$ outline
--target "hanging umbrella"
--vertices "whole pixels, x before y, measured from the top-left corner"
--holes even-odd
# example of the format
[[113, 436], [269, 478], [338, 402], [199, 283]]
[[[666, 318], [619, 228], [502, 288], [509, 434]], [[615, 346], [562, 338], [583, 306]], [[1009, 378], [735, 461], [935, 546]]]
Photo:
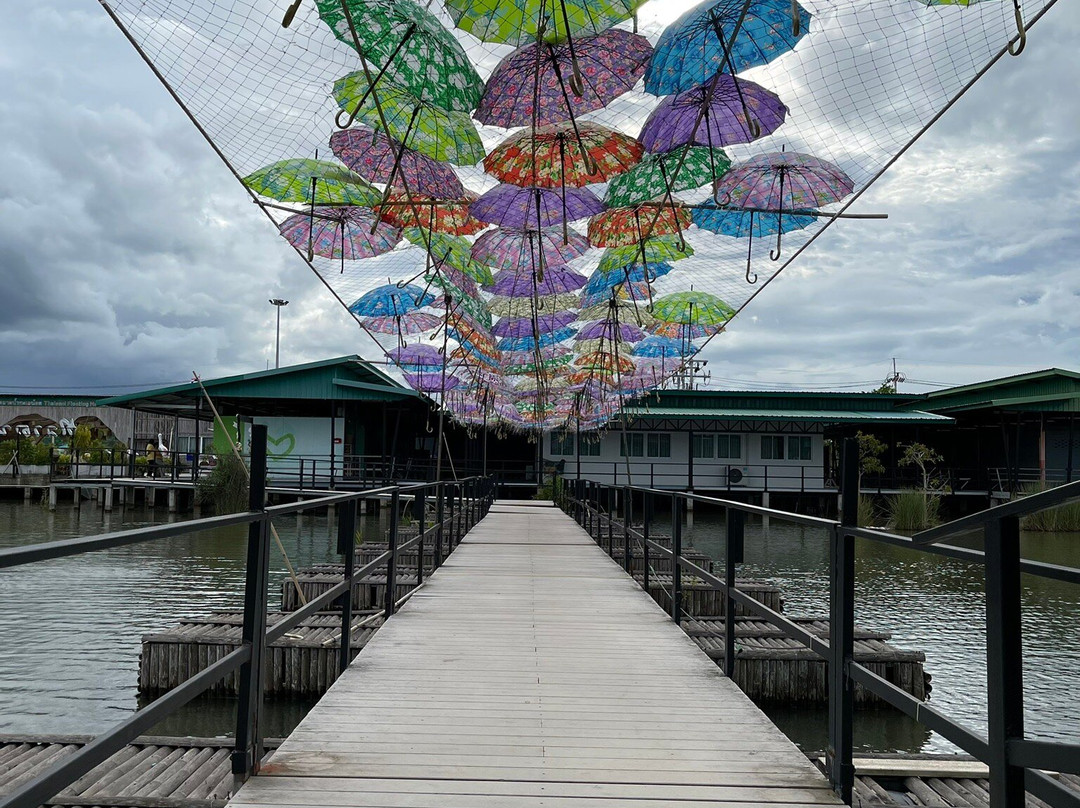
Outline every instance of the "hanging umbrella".
[[[713, 196], [722, 206], [763, 210], [779, 214], [800, 212], [837, 202], [854, 192], [854, 181], [838, 166], [810, 155], [782, 151], [759, 155], [732, 168], [718, 183]], [[775, 260], [780, 258], [783, 229], [777, 229], [777, 250], [769, 255]]]
[[385, 202], [379, 208], [385, 221], [400, 227], [423, 227], [434, 232], [457, 236], [473, 235], [485, 229], [486, 225], [472, 217], [468, 208], [478, 197], [471, 192], [465, 192], [461, 197], [453, 199], [434, 198], [408, 194], [402, 191], [393, 191], [387, 195]]
[[732, 162], [723, 150], [692, 146], [683, 146], [669, 152], [647, 156], [636, 166], [629, 171], [611, 179], [604, 201], [610, 207], [625, 207], [649, 201], [677, 191], [693, 189], [712, 184], [727, 171]]
[[565, 267], [549, 267], [541, 280], [534, 277], [533, 273], [521, 273], [506, 271], [498, 273], [493, 284], [486, 289], [495, 296], [515, 297], [529, 297], [535, 294], [545, 296], [574, 292], [582, 288], [586, 283], [586, 277]]
[[396, 284], [385, 284], [369, 291], [349, 306], [349, 311], [358, 316], [365, 317], [395, 317], [411, 313], [437, 303], [437, 299], [418, 286], [410, 284], [401, 287]]
[[539, 296], [538, 298], [517, 298], [498, 296], [491, 298], [488, 305], [492, 314], [502, 317], [527, 317], [561, 312], [577, 308], [579, 300], [577, 294], [564, 294]]
[[522, 186], [538, 186], [552, 188], [575, 187], [604, 182], [636, 165], [643, 157], [643, 148], [637, 140], [598, 124], [583, 123], [574, 128], [561, 124], [526, 130], [506, 140], [483, 160], [484, 170], [502, 182]]
[[656, 319], [646, 307], [643, 301], [638, 302], [617, 300], [614, 305], [614, 309], [609, 299], [603, 303], [582, 309], [579, 313], [579, 319], [583, 321], [596, 320], [617, 317], [622, 322], [628, 322], [646, 328], [655, 323]]
[[589, 223], [588, 233], [590, 242], [595, 246], [612, 247], [627, 247], [637, 245], [652, 237], [679, 233], [693, 222], [688, 211], [679, 206], [649, 205], [610, 209], [593, 217]]
[[634, 283], [651, 282], [670, 273], [673, 265], [663, 262], [641, 264], [633, 263], [608, 271], [595, 271], [590, 277], [584, 289], [584, 293], [595, 293], [608, 290], [622, 283]]
[[646, 305], [651, 298], [651, 288], [648, 282], [635, 282], [615, 281], [612, 286], [589, 292], [583, 292], [580, 305], [584, 308], [598, 307], [609, 302], [613, 297], [619, 301], [633, 301]]
[[544, 348], [568, 340], [574, 336], [575, 332], [573, 328], [564, 328], [553, 332], [517, 337], [507, 337], [500, 340], [497, 346], [500, 351], [509, 352], [534, 351], [539, 348]]
[[409, 227], [402, 231], [404, 236], [410, 243], [428, 250], [433, 265], [437, 268], [451, 268], [460, 272], [478, 283], [487, 284], [493, 282], [493, 276], [489, 268], [472, 261], [471, 244], [466, 238], [427, 230], [423, 228]]
[[396, 348], [388, 352], [390, 359], [403, 368], [416, 372], [426, 372], [441, 370], [447, 358], [435, 347], [427, 344], [418, 343]]
[[415, 374], [405, 373], [405, 379], [412, 388], [420, 392], [430, 393], [443, 392], [454, 389], [461, 385], [461, 380], [455, 376], [438, 373], [423, 373]]
[[694, 353], [697, 349], [692, 345], [688, 345], [680, 340], [657, 335], [652, 335], [644, 338], [634, 346], [631, 352], [633, 356], [643, 359], [681, 359], [682, 356]]
[[279, 227], [279, 232], [297, 249], [307, 251], [309, 261], [315, 255], [333, 259], [356, 260], [380, 255], [394, 248], [400, 240], [402, 230], [385, 223], [377, 223], [376, 213], [368, 207], [325, 207], [317, 206], [309, 213], [296, 214], [286, 219]]
[[579, 355], [572, 363], [579, 368], [606, 373], [628, 373], [633, 371], [636, 366], [633, 360], [621, 354], [617, 356], [614, 351], [595, 351]]
[[372, 75], [382, 75], [419, 97], [426, 98], [444, 109], [469, 113], [476, 107], [483, 90], [483, 83], [458, 40], [434, 15], [423, 6], [410, 0], [345, 0], [357, 37], [353, 35], [341, 0], [317, 0], [318, 14], [341, 41], [355, 48], [359, 39], [359, 50], [371, 63]]
[[244, 184], [258, 195], [284, 202], [321, 205], [352, 205], [369, 206], [381, 198], [380, 192], [365, 181], [364, 177], [337, 163], [308, 159], [291, 159], [277, 162], [262, 168], [243, 178]]
[[[532, 374], [564, 367], [570, 364], [573, 358], [573, 352], [561, 345], [556, 345], [537, 351], [529, 351], [509, 353], [504, 355], [504, 372], [508, 377]], [[540, 359], [536, 359], [539, 353]]]
[[539, 267], [563, 265], [585, 254], [590, 245], [585, 237], [573, 230], [568, 231], [568, 237], [564, 243], [562, 228], [553, 228], [542, 230], [513, 230], [500, 228], [482, 233], [473, 244], [471, 253], [474, 261], [498, 269], [509, 271], [533, 271]]
[[438, 273], [429, 273], [424, 275], [425, 282], [432, 288], [440, 290], [443, 296], [448, 295], [452, 301], [451, 307], [474, 318], [478, 324], [491, 324], [491, 314], [475, 285], [471, 280], [451, 270], [443, 270]]
[[477, 219], [507, 228], [520, 229], [531, 227], [545, 228], [592, 216], [605, 210], [603, 204], [592, 192], [582, 188], [568, 188], [561, 191], [537, 187], [522, 187], [503, 183], [485, 193], [471, 206], [471, 213]]
[[[747, 6], [743, 0], [720, 0], [696, 6], [666, 28], [659, 40], [645, 77], [645, 90], [656, 95], [666, 95], [685, 91], [708, 80], [719, 68], [729, 73], [740, 73], [753, 67], [766, 64], [794, 47], [808, 29], [812, 17], [793, 0], [755, 0]], [[737, 24], [738, 32], [728, 56], [725, 52]]]
[[649, 330], [655, 335], [683, 341], [689, 344], [692, 340], [706, 338], [723, 330], [723, 325], [709, 325], [672, 323], [662, 322], [650, 326]]
[[654, 236], [643, 242], [624, 247], [608, 248], [601, 257], [597, 269], [602, 272], [609, 272], [619, 270], [626, 266], [643, 261], [647, 263], [664, 262], [673, 262], [692, 256], [694, 252], [693, 248], [678, 236]]
[[464, 166], [474, 165], [485, 157], [484, 148], [474, 124], [467, 113], [444, 110], [426, 98], [418, 98], [402, 88], [385, 81], [379, 82], [376, 93], [368, 92], [370, 86], [363, 72], [354, 72], [337, 80], [334, 85], [333, 94], [340, 107], [372, 127], [381, 126], [380, 107], [385, 120], [389, 135], [405, 145], [434, 159]]
[[[383, 132], [358, 123], [349, 129], [335, 132], [330, 139], [330, 146], [335, 155], [357, 174], [372, 182], [390, 183], [393, 176], [395, 187], [407, 187], [410, 193], [430, 197], [456, 199], [464, 196], [465, 189], [451, 167], [415, 150], [406, 148], [398, 141], [387, 136]], [[376, 199], [383, 196], [375, 192]]]
[[630, 323], [615, 322], [614, 320], [600, 320], [587, 323], [578, 331], [576, 340], [593, 340], [604, 339], [622, 342], [636, 342], [644, 337], [643, 330]]
[[539, 333], [547, 333], [559, 330], [573, 323], [577, 318], [573, 312], [560, 312], [552, 314], [540, 315], [534, 317], [506, 318], [499, 321], [492, 327], [492, 334], [501, 337], [521, 337], [529, 335], [535, 331]]
[[667, 295], [654, 301], [652, 307], [652, 313], [659, 321], [690, 325], [722, 325], [735, 314], [735, 310], [727, 303], [715, 295], [691, 290], [686, 292], [679, 292]]
[[721, 73], [699, 86], [663, 99], [646, 120], [639, 137], [646, 150], [653, 153], [667, 152], [681, 146], [692, 144], [711, 148], [750, 142], [773, 132], [784, 122], [788, 110], [776, 94], [752, 82]]
[[614, 25], [630, 18], [646, 0], [525, 0], [445, 0], [445, 4], [455, 24], [485, 42], [519, 45], [543, 38], [556, 43], [580, 35], [599, 34]]
[[415, 311], [404, 315], [394, 316], [360, 317], [360, 323], [368, 330], [375, 333], [394, 334], [400, 336], [411, 336], [432, 331], [442, 325], [442, 319], [431, 313], [419, 311]]
[[816, 216], [811, 212], [792, 214], [780, 214], [738, 209], [733, 210], [720, 208], [711, 200], [703, 206], [695, 206], [692, 212], [693, 221], [697, 226], [715, 233], [737, 238], [748, 237], [746, 278], [749, 283], [756, 283], [757, 274], [751, 275], [751, 262], [754, 238], [785, 233], [805, 228], [816, 222]]

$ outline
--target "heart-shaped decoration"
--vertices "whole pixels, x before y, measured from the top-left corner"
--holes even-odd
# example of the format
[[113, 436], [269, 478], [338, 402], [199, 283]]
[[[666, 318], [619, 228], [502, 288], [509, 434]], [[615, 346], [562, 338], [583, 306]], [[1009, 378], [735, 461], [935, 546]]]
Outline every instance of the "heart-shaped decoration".
[[276, 457], [286, 457], [291, 455], [295, 447], [295, 436], [291, 433], [287, 433], [279, 438], [275, 438], [268, 435], [267, 440], [267, 452], [269, 456]]

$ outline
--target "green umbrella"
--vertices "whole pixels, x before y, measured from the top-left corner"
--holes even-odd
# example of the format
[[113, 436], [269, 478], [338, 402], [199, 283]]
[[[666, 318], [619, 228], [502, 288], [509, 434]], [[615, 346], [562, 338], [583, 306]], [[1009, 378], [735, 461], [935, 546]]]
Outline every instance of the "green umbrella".
[[[483, 91], [483, 83], [458, 40], [430, 11], [411, 0], [347, 0], [346, 4], [359, 40], [360, 51], [369, 61], [373, 77], [385, 70], [385, 78], [444, 109], [459, 112], [471, 112], [478, 104]], [[356, 44], [340, 0], [317, 0], [319, 15], [339, 39], [355, 48]]]
[[383, 120], [379, 113], [380, 106], [391, 136], [407, 146], [436, 160], [449, 162], [458, 165], [474, 165], [485, 157], [486, 153], [472, 119], [465, 113], [444, 110], [426, 99], [420, 100], [406, 90], [385, 80], [378, 82], [374, 92], [368, 92], [370, 86], [363, 71], [350, 74], [334, 82], [334, 96], [341, 108], [352, 114], [355, 109], [356, 117], [373, 128], [381, 129]]
[[671, 262], [692, 256], [695, 252], [689, 244], [681, 243], [678, 235], [654, 237], [632, 245], [607, 249], [601, 257], [598, 267], [598, 272], [607, 273], [622, 269], [623, 267], [647, 263]]
[[731, 160], [722, 149], [693, 146], [685, 146], [666, 153], [648, 156], [632, 169], [611, 179], [605, 199], [605, 204], [610, 207], [628, 207], [656, 199], [671, 191], [694, 189], [710, 183], [725, 173], [731, 165]]
[[492, 322], [491, 314], [484, 302], [471, 295], [468, 291], [464, 290], [443, 274], [431, 273], [426, 273], [423, 280], [428, 284], [438, 288], [452, 297], [455, 308], [468, 314], [486, 327], [490, 327]]
[[457, 26], [471, 33], [482, 41], [520, 45], [536, 42], [540, 25], [548, 41], [563, 41], [569, 36], [589, 36], [598, 34], [616, 24], [632, 17], [645, 0], [445, 0], [445, 4]]
[[472, 260], [471, 251], [471, 242], [462, 237], [427, 230], [422, 228], [410, 227], [403, 231], [405, 238], [413, 244], [428, 250], [433, 264], [440, 267], [444, 266], [458, 271], [475, 281], [484, 285], [494, 283], [494, 278], [489, 268]]
[[659, 321], [687, 325], [714, 326], [724, 324], [735, 314], [735, 310], [728, 304], [716, 296], [705, 292], [690, 291], [670, 294], [653, 301], [652, 312]]
[[369, 206], [376, 204], [382, 199], [382, 194], [359, 175], [337, 163], [308, 159], [290, 159], [268, 165], [243, 178], [244, 184], [257, 194], [284, 202], [312, 204], [312, 186], [314, 181], [314, 205], [346, 205]]

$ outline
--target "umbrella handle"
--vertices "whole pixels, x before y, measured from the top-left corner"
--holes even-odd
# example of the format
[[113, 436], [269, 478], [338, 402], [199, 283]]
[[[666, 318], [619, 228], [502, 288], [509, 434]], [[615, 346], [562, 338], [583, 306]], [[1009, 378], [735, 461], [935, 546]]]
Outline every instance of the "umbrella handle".
[[792, 26], [792, 33], [793, 37], [798, 38], [801, 32], [801, 22], [799, 12], [798, 0], [791, 0]]
[[1026, 46], [1027, 34], [1018, 0], [1013, 0], [1014, 13], [1018, 34], [1018, 38], [1015, 43], [1011, 41], [1008, 45], [1008, 52], [1013, 56], [1019, 56], [1024, 50]]
[[287, 28], [291, 25], [300, 6], [302, 0], [295, 0], [287, 9], [282, 19], [282, 27]]

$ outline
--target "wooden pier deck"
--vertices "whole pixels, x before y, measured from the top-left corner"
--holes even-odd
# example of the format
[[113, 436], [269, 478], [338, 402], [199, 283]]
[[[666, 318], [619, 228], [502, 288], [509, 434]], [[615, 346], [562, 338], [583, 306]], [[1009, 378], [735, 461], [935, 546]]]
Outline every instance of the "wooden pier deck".
[[567, 515], [543, 504], [499, 502], [417, 594], [385, 625], [257, 775], [240, 788], [229, 805], [382, 808], [588, 808], [659, 808], [681, 800], [696, 807], [840, 805], [817, 769], [615, 563]]

